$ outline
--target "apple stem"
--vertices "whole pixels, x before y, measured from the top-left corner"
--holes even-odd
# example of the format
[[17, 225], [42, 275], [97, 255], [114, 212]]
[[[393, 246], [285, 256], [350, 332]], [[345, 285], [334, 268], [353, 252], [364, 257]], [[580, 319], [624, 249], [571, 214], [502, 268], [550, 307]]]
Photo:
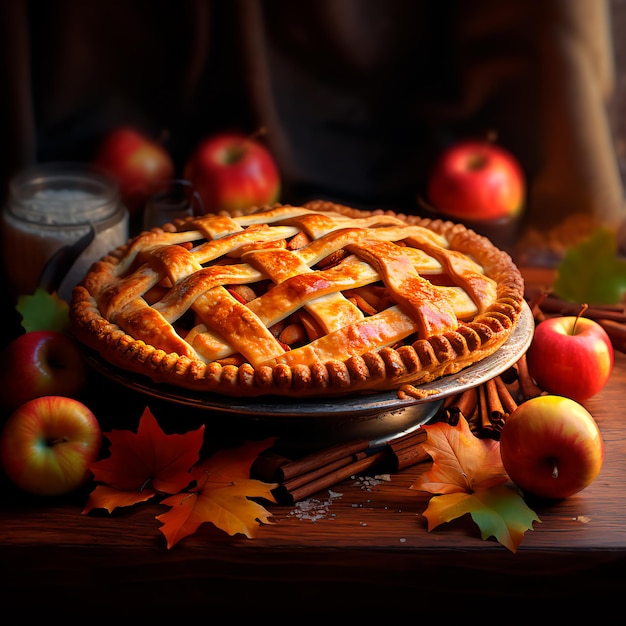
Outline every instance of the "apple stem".
[[583, 303], [580, 310], [576, 316], [573, 327], [572, 331], [572, 335], [575, 335], [576, 326], [578, 322], [578, 320], [582, 317], [584, 313], [588, 308], [588, 304], [584, 303]]
[[552, 478], [557, 479], [559, 475], [558, 467], [556, 459], [552, 458], [551, 460], [550, 458], [552, 465]]

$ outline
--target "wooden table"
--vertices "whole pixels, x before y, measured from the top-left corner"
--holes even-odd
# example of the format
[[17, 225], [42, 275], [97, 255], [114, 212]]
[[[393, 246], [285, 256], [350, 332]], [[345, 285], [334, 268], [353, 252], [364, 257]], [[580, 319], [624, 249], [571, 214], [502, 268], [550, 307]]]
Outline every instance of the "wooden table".
[[[257, 538], [231, 537], [207, 523], [168, 551], [155, 516], [166, 510], [154, 503], [109, 513], [81, 515], [87, 493], [49, 502], [26, 498], [4, 483], [0, 503], [0, 596], [4, 610], [10, 605], [23, 616], [3, 623], [33, 623], [36, 613], [100, 623], [126, 615], [156, 619], [170, 617], [184, 622], [202, 614], [207, 621], [216, 616], [259, 615], [265, 619], [306, 621], [308, 615], [372, 618], [373, 609], [420, 619], [431, 615], [439, 619], [487, 619], [513, 623], [546, 620], [550, 606], [561, 624], [567, 615], [579, 620], [590, 610], [602, 622], [612, 607], [620, 607], [626, 587], [626, 412], [623, 405], [626, 380], [626, 355], [617, 352], [614, 373], [606, 388], [585, 404], [600, 425], [606, 445], [605, 462], [599, 478], [584, 491], [562, 502], [532, 506], [542, 521], [527, 532], [516, 554], [493, 540], [481, 540], [478, 529], [467, 516], [428, 532], [423, 514], [428, 498], [408, 488], [420, 471], [415, 466], [390, 476], [390, 480], [373, 480], [371, 476], [352, 477], [296, 506], [270, 506], [274, 523], [260, 527]], [[106, 386], [99, 389], [117, 413], [138, 417], [146, 397], [134, 398], [121, 389], [107, 390]], [[184, 410], [176, 408], [175, 419], [185, 420]]]

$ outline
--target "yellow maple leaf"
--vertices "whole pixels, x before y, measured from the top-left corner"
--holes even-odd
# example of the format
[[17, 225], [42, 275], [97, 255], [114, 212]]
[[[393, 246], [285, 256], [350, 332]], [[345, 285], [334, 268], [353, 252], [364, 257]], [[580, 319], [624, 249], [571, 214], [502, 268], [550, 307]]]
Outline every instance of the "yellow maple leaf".
[[498, 440], [480, 439], [473, 435], [465, 418], [461, 417], [456, 426], [444, 423], [422, 426], [427, 432], [427, 440], [422, 445], [433, 461], [431, 469], [417, 478], [409, 488], [434, 494], [423, 514], [427, 519], [429, 532], [441, 524], [469, 514], [480, 529], [482, 538], [486, 539], [492, 536], [511, 551], [515, 553], [527, 529], [532, 529], [532, 523], [541, 521], [533, 511], [528, 508], [518, 490], [514, 486], [508, 487], [509, 478], [502, 464]]
[[183, 538], [196, 532], [199, 526], [206, 522], [210, 522], [231, 536], [240, 533], [249, 538], [255, 537], [260, 523], [270, 524], [272, 515], [263, 506], [250, 498], [261, 498], [274, 503], [276, 502], [272, 492], [278, 485], [249, 478], [251, 466], [259, 453], [268, 447], [273, 439], [260, 442], [246, 442], [237, 448], [229, 450], [221, 450], [196, 465], [191, 471], [198, 485], [187, 493], [181, 493], [167, 498], [161, 502], [171, 509], [155, 518], [164, 523], [160, 529], [167, 540], [167, 547], [170, 548]]

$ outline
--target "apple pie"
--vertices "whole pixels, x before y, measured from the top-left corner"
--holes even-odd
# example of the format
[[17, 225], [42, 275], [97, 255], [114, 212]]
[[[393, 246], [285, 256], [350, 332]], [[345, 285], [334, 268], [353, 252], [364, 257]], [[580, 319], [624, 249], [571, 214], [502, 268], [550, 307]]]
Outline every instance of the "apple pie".
[[248, 397], [272, 396], [296, 398], [331, 397], [394, 390], [422, 384], [457, 372], [495, 352], [509, 337], [522, 315], [524, 287], [522, 276], [509, 255], [475, 232], [459, 224], [384, 211], [363, 211], [321, 200], [299, 206], [273, 205], [242, 216], [212, 214], [181, 220], [139, 234], [91, 266], [81, 283], [74, 288], [70, 305], [72, 329], [78, 339], [108, 365], [182, 390]]

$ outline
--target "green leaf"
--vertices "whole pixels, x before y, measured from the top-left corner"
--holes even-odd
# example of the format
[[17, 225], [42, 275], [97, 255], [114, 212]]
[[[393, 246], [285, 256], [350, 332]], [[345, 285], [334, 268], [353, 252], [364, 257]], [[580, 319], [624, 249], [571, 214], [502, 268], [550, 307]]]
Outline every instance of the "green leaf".
[[458, 518], [469, 513], [481, 532], [482, 540], [492, 537], [512, 552], [516, 552], [526, 530], [531, 530], [533, 522], [541, 522], [536, 513], [528, 507], [519, 492], [505, 485], [499, 485], [475, 490], [473, 493], [450, 493], [431, 497], [428, 507], [423, 514], [427, 518], [429, 531], [441, 524]]
[[626, 292], [626, 259], [618, 258], [618, 245], [616, 233], [608, 228], [598, 228], [585, 240], [567, 250], [563, 259], [556, 269], [557, 273], [553, 288], [556, 295], [566, 301], [591, 305], [614, 304], [621, 302]]
[[69, 306], [67, 302], [59, 297], [55, 293], [51, 294], [42, 289], [37, 289], [33, 295], [23, 295], [18, 297], [16, 309], [18, 313], [22, 316], [22, 326], [26, 332], [38, 330], [54, 330], [62, 332], [69, 332]]

